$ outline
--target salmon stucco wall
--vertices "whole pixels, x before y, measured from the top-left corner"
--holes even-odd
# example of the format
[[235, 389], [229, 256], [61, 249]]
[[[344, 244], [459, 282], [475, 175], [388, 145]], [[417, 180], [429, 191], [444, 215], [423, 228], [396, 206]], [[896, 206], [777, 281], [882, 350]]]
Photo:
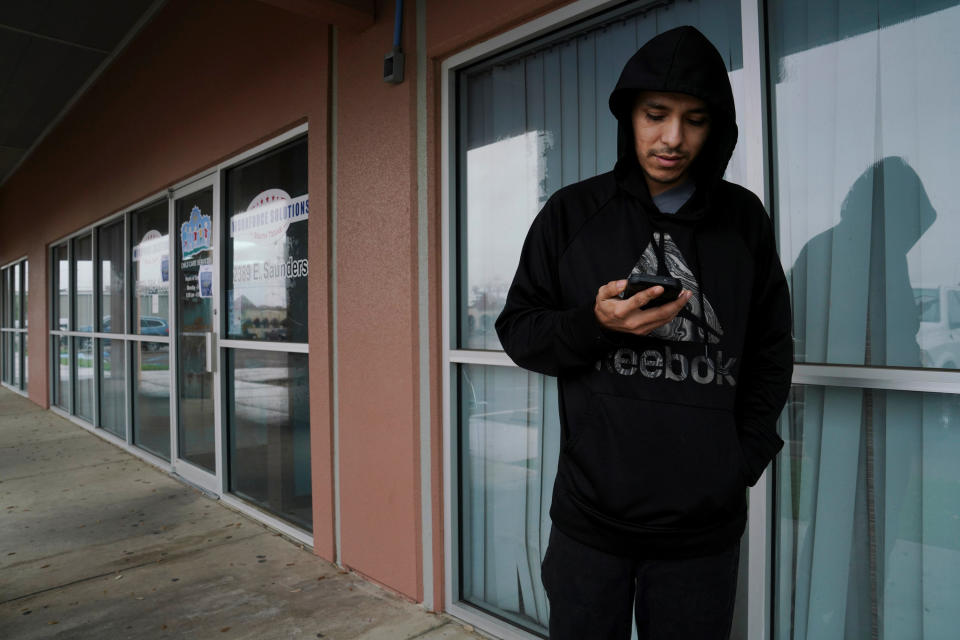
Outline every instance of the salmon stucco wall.
[[[337, 318], [341, 516], [341, 557], [344, 564], [415, 600], [423, 600], [421, 508], [432, 510], [433, 599], [439, 609], [443, 601], [442, 420], [441, 412], [440, 309], [439, 106], [439, 67], [444, 57], [566, 3], [498, 0], [488, 3], [426, 2], [426, 29], [428, 59], [428, 145], [430, 288], [431, 344], [418, 343], [416, 95], [415, 2], [405, 4], [403, 43], [406, 59], [404, 84], [392, 85], [382, 81], [383, 58], [392, 45], [394, 2], [377, 1], [375, 25], [361, 32], [339, 31], [337, 75]], [[419, 350], [429, 348], [431, 355], [431, 505], [420, 504], [419, 416]]]
[[[311, 443], [313, 470], [315, 552], [331, 560], [334, 556], [329, 341], [328, 139], [329, 25], [253, 0], [169, 0], [0, 190], [0, 262], [26, 255], [30, 262], [29, 337], [31, 364], [48, 361], [47, 250], [51, 242], [156, 193], [303, 122], [309, 123], [309, 189], [313, 205], [309, 222]], [[49, 367], [33, 365], [29, 382], [30, 399], [46, 407], [48, 401]]]
[[377, 1], [375, 25], [359, 33], [339, 32], [337, 79], [338, 93], [337, 277], [341, 527], [341, 557], [344, 564], [414, 600], [422, 600], [422, 552], [420, 518], [418, 383], [416, 188], [415, 2], [406, 3], [403, 42], [406, 58], [404, 83], [396, 85], [382, 81], [383, 56], [392, 49], [394, 2]]

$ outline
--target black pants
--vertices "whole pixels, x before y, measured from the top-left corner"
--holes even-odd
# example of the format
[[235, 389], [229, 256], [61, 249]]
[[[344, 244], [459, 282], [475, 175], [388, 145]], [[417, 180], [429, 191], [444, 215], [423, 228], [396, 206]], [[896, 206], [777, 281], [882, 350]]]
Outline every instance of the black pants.
[[540, 574], [550, 602], [550, 640], [629, 640], [631, 635], [631, 614], [635, 611], [639, 640], [727, 640], [730, 634], [736, 590], [739, 558], [739, 543], [719, 554], [695, 558], [638, 560], [608, 554], [577, 542], [553, 527]]

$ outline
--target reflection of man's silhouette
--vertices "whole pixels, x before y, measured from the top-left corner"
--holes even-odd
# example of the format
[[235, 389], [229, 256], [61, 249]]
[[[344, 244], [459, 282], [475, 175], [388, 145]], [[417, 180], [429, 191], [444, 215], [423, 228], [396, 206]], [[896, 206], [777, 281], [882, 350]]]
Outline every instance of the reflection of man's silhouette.
[[857, 179], [844, 200], [839, 224], [811, 239], [799, 254], [790, 275], [795, 304], [794, 328], [798, 362], [919, 367], [921, 363], [916, 337], [919, 326], [919, 315], [909, 277], [906, 254], [937, 218], [919, 176], [901, 157], [887, 157], [871, 166]]
[[[905, 507], [920, 500], [916, 490], [921, 463], [924, 399], [921, 394], [891, 391], [878, 393], [869, 389], [807, 387], [803, 393], [803, 405], [795, 412], [789, 437], [794, 454], [789, 464], [801, 464], [801, 485], [814, 487], [813, 494], [794, 492], [798, 510], [796, 561], [798, 590], [795, 622], [810, 637], [825, 637], [843, 629], [854, 637], [870, 637], [880, 623], [876, 608], [886, 611], [886, 637], [905, 637], [894, 631], [895, 612], [884, 610], [895, 590], [916, 587], [914, 559], [917, 510]], [[921, 367], [921, 352], [916, 339], [920, 320], [905, 256], [937, 218], [918, 174], [900, 157], [886, 157], [868, 168], [854, 183], [843, 202], [839, 224], [811, 239], [802, 249], [789, 275], [794, 297], [796, 353], [798, 362], [907, 367]]]

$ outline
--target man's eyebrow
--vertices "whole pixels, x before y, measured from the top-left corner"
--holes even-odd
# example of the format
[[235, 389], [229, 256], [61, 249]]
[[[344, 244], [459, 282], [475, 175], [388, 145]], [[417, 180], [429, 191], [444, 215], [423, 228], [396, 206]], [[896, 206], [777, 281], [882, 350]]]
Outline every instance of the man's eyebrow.
[[[650, 109], [670, 110], [668, 106], [653, 100], [646, 100], [642, 102], [643, 106]], [[706, 107], [697, 107], [688, 110], [684, 113], [703, 115], [709, 115], [709, 109]]]

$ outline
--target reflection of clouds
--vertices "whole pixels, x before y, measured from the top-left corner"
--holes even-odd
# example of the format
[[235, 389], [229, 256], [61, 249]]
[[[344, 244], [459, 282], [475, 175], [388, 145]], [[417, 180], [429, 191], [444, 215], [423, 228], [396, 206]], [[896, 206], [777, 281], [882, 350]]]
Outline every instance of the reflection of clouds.
[[162, 262], [169, 254], [169, 235], [155, 237], [145, 237], [135, 248], [135, 258], [137, 286], [139, 291], [146, 287], [160, 286], [165, 288], [170, 284], [162, 280]]
[[498, 283], [508, 285], [514, 274], [526, 233], [540, 206], [540, 185], [544, 178], [545, 164], [544, 159], [548, 145], [543, 132], [531, 131], [483, 146], [468, 150], [466, 155], [467, 195], [467, 264], [468, 291], [477, 287], [486, 289]]

